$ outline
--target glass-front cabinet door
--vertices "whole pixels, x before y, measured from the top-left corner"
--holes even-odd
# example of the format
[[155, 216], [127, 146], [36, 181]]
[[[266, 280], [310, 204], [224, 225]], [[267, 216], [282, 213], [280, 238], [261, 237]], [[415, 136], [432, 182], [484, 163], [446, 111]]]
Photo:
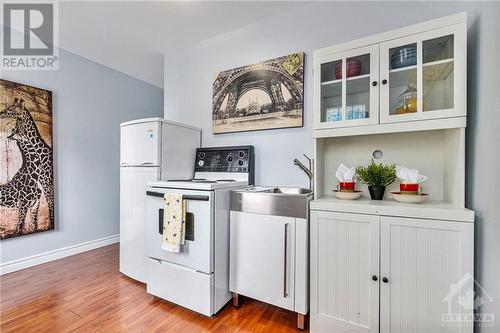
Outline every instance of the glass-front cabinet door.
[[315, 117], [315, 129], [338, 127], [378, 124], [379, 106], [378, 78], [379, 66], [378, 45], [336, 53], [321, 57], [315, 68], [315, 90], [321, 93], [315, 95], [315, 109], [317, 113]]
[[466, 82], [465, 64], [466, 52], [464, 36], [467, 35], [461, 30], [460, 24], [448, 27], [397, 39], [380, 44], [380, 123], [386, 123], [452, 117], [466, 115], [466, 98], [464, 93]]

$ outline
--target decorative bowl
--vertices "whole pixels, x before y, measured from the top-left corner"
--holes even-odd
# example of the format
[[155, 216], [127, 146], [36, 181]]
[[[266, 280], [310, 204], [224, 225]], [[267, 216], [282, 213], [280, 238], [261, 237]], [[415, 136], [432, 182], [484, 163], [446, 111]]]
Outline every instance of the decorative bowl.
[[402, 194], [399, 192], [391, 192], [392, 195], [394, 199], [395, 200], [399, 202], [406, 203], [414, 203], [416, 204], [421, 203], [427, 200], [428, 194], [426, 194], [422, 193], [418, 195], [414, 195]]
[[362, 192], [363, 191], [346, 192], [342, 192], [338, 190], [333, 190], [334, 193], [337, 198], [343, 200], [353, 200], [357, 199], [361, 196]]
[[416, 65], [417, 61], [417, 54], [416, 45], [408, 45], [399, 48], [394, 51], [391, 56], [391, 68], [394, 69]]
[[[346, 77], [350, 77], [359, 75], [361, 71], [361, 66], [362, 68], [361, 61], [358, 59], [348, 59], [346, 65]], [[335, 73], [336, 79], [341, 79], [342, 77], [342, 62], [338, 62], [335, 66]]]

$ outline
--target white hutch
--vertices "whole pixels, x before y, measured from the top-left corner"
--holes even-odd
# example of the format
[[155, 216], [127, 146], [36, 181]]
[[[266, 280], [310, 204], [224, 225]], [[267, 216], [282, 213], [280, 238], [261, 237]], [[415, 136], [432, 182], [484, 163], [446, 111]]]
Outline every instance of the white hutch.
[[[471, 322], [451, 321], [461, 315], [472, 315], [472, 299], [466, 294], [473, 289], [473, 258], [474, 212], [465, 208], [466, 56], [467, 16], [462, 13], [314, 51], [314, 130], [316, 163], [315, 172], [316, 193], [311, 205], [311, 332], [472, 332]], [[335, 172], [340, 162], [350, 166], [367, 164], [375, 150], [382, 151], [383, 157], [376, 162], [391, 163], [416, 168], [429, 178], [422, 185], [429, 198], [422, 204], [402, 204], [393, 200], [390, 193], [399, 189], [398, 180], [388, 188], [383, 201], [371, 201], [365, 185], [357, 183], [356, 188], [364, 192], [360, 199], [351, 201], [338, 200], [332, 195], [337, 183]], [[412, 97], [411, 106], [401, 104], [401, 95]]]

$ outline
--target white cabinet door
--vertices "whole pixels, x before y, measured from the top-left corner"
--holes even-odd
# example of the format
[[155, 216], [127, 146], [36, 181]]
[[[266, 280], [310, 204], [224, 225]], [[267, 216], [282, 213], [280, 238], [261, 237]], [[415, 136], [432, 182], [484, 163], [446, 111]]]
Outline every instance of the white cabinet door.
[[379, 324], [379, 217], [369, 215], [311, 211], [311, 332], [378, 332]]
[[293, 311], [294, 307], [294, 264], [295, 242], [295, 219], [291, 218], [230, 211], [230, 291]]
[[466, 116], [466, 25], [465, 23], [391, 40], [380, 44], [380, 123], [389, 123], [462, 116]]
[[437, 332], [472, 332], [472, 328], [465, 322], [447, 322], [442, 319], [453, 318], [453, 314], [472, 315], [473, 288], [473, 224], [469, 223], [387, 217], [381, 217], [381, 267], [380, 274], [382, 281], [380, 287], [380, 329], [382, 333], [405, 332], [420, 333]]
[[314, 127], [317, 129], [377, 124], [379, 115], [379, 48], [378, 44], [318, 57], [315, 61], [315, 77], [314, 84], [315, 98], [314, 102], [315, 116]]

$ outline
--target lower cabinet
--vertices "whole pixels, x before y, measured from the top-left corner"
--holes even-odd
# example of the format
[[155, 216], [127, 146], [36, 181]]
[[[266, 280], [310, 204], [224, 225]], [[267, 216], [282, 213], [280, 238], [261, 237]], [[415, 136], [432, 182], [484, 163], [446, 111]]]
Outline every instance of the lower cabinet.
[[379, 236], [379, 216], [311, 211], [311, 220], [311, 331], [322, 332], [377, 332], [379, 325]]
[[468, 321], [448, 321], [459, 316], [472, 314], [473, 300], [470, 293], [473, 289], [473, 223], [443, 221], [320, 211], [311, 211], [311, 332], [420, 332], [424, 333], [441, 332], [472, 332], [472, 327]]

